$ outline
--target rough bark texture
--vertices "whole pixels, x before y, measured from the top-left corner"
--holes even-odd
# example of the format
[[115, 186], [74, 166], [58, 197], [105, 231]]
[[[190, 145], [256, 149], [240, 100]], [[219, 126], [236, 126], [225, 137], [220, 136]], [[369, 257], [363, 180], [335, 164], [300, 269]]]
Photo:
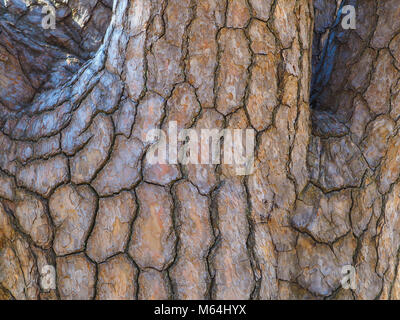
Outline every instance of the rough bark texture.
[[[400, 298], [399, 260], [400, 238], [400, 132], [400, 8], [398, 0], [373, 1], [301, 0], [119, 0], [114, 3], [113, 13], [102, 45], [98, 46], [110, 14], [111, 1], [72, 1], [57, 8], [73, 12], [60, 15], [60, 34], [64, 27], [67, 35], [43, 32], [33, 43], [41, 49], [41, 43], [51, 43], [51, 51], [34, 50], [21, 37], [24, 21], [40, 4], [38, 0], [24, 7], [24, 1], [16, 0], [6, 9], [1, 6], [0, 41], [0, 299], [395, 299]], [[169, 121], [177, 121], [179, 128], [252, 128], [257, 131], [255, 169], [252, 175], [241, 177], [229, 165], [151, 165], [144, 159], [151, 145], [144, 137], [151, 128], [167, 128]], [[345, 31], [335, 21], [344, 3], [356, 5], [358, 29]], [[57, 271], [57, 289], [49, 292], [40, 287], [40, 273], [44, 265], [53, 265]], [[341, 289], [341, 270], [346, 264], [356, 267], [357, 290]], [[65, 55], [72, 55], [77, 69], [64, 69]], [[99, 11], [105, 16], [102, 24], [95, 21]]]

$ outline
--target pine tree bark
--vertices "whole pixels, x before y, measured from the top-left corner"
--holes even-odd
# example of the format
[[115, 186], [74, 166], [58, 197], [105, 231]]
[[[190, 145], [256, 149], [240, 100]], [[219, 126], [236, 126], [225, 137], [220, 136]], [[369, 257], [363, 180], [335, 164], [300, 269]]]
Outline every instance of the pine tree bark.
[[[9, 299], [382, 299], [398, 299], [400, 283], [398, 278], [400, 239], [398, 224], [400, 176], [398, 123], [400, 106], [400, 25], [393, 23], [400, 14], [396, 0], [375, 1], [297, 0], [117, 0], [114, 4], [111, 22], [95, 55], [67, 82], [43, 91], [33, 92], [29, 100], [22, 93], [25, 87], [19, 87], [11, 101], [1, 90], [0, 105], [0, 298]], [[227, 165], [151, 165], [146, 157], [152, 144], [145, 137], [152, 128], [167, 130], [170, 121], [176, 121], [179, 129], [255, 129], [256, 137], [254, 172], [247, 176], [238, 176], [234, 167]], [[343, 31], [335, 22], [344, 3], [356, 5], [358, 26], [356, 30]], [[56, 289], [47, 291], [41, 284], [42, 270], [47, 264], [56, 268]], [[356, 271], [356, 289], [346, 291], [341, 284], [343, 266], [353, 266]], [[2, 74], [0, 79], [4, 83], [12, 77]]]

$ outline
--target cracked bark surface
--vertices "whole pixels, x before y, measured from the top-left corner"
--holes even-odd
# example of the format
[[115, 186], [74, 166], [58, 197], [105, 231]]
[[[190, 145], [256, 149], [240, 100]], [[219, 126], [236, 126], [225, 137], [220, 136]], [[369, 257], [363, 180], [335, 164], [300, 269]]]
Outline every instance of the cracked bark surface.
[[[53, 42], [55, 57], [46, 51], [41, 54], [52, 59], [49, 68], [24, 70], [30, 63], [23, 63], [18, 50], [29, 52], [27, 43], [16, 45], [3, 35], [17, 35], [25, 23], [23, 19], [40, 7], [40, 0], [23, 9], [22, 0], [14, 0], [7, 10], [1, 5], [0, 68], [10, 71], [0, 73], [0, 299], [400, 299], [399, 259], [400, 163], [399, 119], [400, 115], [400, 29], [398, 0], [365, 1], [313, 0], [119, 0], [114, 3], [111, 22], [96, 28], [96, 15], [111, 16], [111, 1], [58, 1], [61, 12], [71, 10], [71, 14], [60, 15], [60, 25], [79, 34], [79, 38], [41, 35], [37, 45], [54, 39], [65, 40], [60, 48]], [[169, 121], [176, 121], [179, 129], [228, 128], [256, 130], [255, 172], [242, 178], [228, 165], [151, 165], [145, 159], [151, 145], [144, 136], [152, 128], [167, 129]], [[356, 5], [358, 26], [356, 30], [344, 30], [337, 24], [343, 4]], [[57, 289], [46, 292], [40, 285], [40, 273], [44, 265], [53, 265], [57, 271]], [[357, 290], [341, 289], [341, 270], [346, 264], [356, 267]], [[76, 68], [66, 74], [57, 61], [66, 54], [74, 56]], [[70, 25], [75, 13], [83, 26]], [[36, 85], [30, 78], [42, 81]]]

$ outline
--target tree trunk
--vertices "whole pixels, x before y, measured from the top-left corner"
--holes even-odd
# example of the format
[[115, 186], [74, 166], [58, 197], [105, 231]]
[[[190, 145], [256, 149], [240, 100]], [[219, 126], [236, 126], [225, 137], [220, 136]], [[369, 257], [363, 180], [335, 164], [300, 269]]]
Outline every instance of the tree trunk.
[[[21, 26], [11, 19], [0, 34], [0, 126], [0, 299], [400, 299], [399, 259], [400, 228], [400, 134], [397, 127], [400, 113], [400, 10], [397, 0], [372, 1], [304, 0], [115, 0], [111, 21], [105, 32], [110, 1], [89, 1], [72, 1], [72, 20], [79, 25], [60, 19], [64, 32], [47, 30], [34, 44], [41, 46], [50, 42], [53, 47], [40, 52], [51, 68], [28, 67], [30, 55], [12, 41], [21, 41]], [[237, 166], [226, 164], [153, 164], [149, 158], [157, 142], [147, 137], [153, 128], [167, 132], [171, 123], [177, 123], [177, 129], [250, 129], [256, 132], [254, 170], [238, 175]], [[343, 30], [341, 24], [343, 4], [356, 6], [357, 26], [356, 30]], [[343, 268], [347, 266], [355, 268], [355, 287], [348, 290], [342, 287]], [[72, 53], [76, 63], [72, 69], [56, 63]], [[56, 287], [49, 286], [52, 266], [56, 272]], [[74, 33], [81, 36], [68, 42], [63, 36]], [[94, 20], [101, 12], [105, 18], [101, 22]], [[104, 30], [103, 44], [99, 47], [99, 38]], [[48, 77], [50, 71], [59, 76]]]

